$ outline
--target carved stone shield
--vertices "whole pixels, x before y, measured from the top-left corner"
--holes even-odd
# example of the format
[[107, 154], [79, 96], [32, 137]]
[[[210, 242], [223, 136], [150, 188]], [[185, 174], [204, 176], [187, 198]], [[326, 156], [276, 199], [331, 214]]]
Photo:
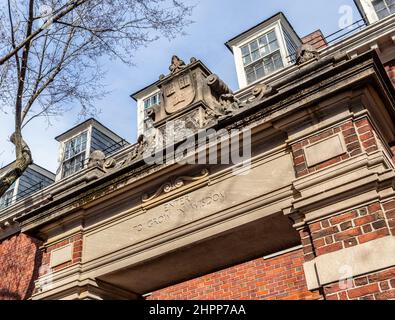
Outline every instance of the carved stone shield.
[[165, 110], [169, 115], [183, 109], [193, 102], [195, 98], [195, 88], [192, 79], [191, 75], [188, 71], [187, 73], [183, 73], [171, 79], [168, 83], [163, 86], [163, 94]]

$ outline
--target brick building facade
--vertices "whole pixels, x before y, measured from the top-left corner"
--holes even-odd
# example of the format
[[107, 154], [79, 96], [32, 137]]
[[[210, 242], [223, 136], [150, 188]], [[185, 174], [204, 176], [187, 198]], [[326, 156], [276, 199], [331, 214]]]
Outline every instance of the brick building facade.
[[[234, 53], [241, 89], [234, 93], [200, 61], [193, 57], [188, 64], [173, 56], [170, 74], [134, 95], [144, 122], [140, 129], [143, 133], [137, 144], [125, 146], [111, 155], [98, 151], [92, 152], [87, 165], [83, 169], [0, 212], [0, 299], [109, 299], [190, 300], [242, 299], [309, 300], [395, 299], [395, 100], [395, 15], [390, 15], [331, 43], [317, 31], [302, 39], [297, 36], [283, 14], [278, 14], [228, 42], [227, 46]], [[252, 148], [250, 157], [238, 163], [147, 163], [158, 135], [163, 132], [165, 124], [174, 120], [187, 122], [188, 134], [197, 135], [203, 129], [215, 129], [216, 136], [237, 129], [240, 141], [248, 140]], [[266, 65], [264, 58], [250, 63], [251, 47], [269, 40], [270, 56], [274, 65]], [[225, 147], [216, 140], [219, 149], [206, 148], [207, 156], [221, 153]], [[183, 159], [195, 159], [197, 151], [188, 149]], [[260, 78], [260, 62], [264, 69], [279, 68]], [[185, 136], [176, 136], [174, 145], [181, 146]], [[276, 30], [277, 40], [271, 40], [272, 28]], [[282, 33], [286, 39], [282, 45], [278, 35]], [[150, 98], [159, 93], [161, 102]], [[277, 59], [279, 55], [282, 59], [281, 68]]]

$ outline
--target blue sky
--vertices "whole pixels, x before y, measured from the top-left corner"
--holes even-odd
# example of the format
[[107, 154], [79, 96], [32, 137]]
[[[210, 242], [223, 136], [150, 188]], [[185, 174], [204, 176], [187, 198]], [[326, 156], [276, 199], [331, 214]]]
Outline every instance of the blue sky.
[[[136, 105], [129, 95], [157, 80], [160, 74], [167, 74], [171, 56], [176, 53], [187, 63], [191, 57], [196, 57], [204, 62], [211, 71], [219, 75], [232, 89], [237, 90], [237, 80], [232, 53], [223, 45], [226, 41], [255, 25], [279, 11], [283, 11], [298, 34], [302, 37], [320, 28], [326, 36], [338, 30], [340, 17], [339, 8], [344, 5], [352, 6], [354, 10], [354, 19], [359, 21], [360, 17], [353, 0], [248, 0], [241, 1], [235, 0], [187, 0], [186, 2], [196, 5], [192, 16], [193, 24], [186, 28], [187, 35], [181, 36], [174, 40], [161, 39], [136, 52], [133, 59], [134, 66], [128, 67], [121, 63], [112, 61], [106, 63], [108, 74], [105, 81], [111, 93], [97, 104], [101, 112], [96, 118], [131, 143], [136, 142]], [[52, 120], [52, 127], [39, 120], [31, 123], [24, 131], [25, 138], [31, 147], [35, 163], [53, 171], [57, 169], [58, 144], [53, 138], [76, 124], [76, 115], [72, 112]], [[13, 116], [0, 113], [0, 167], [14, 160], [13, 145], [8, 141], [10, 135], [13, 131]]]

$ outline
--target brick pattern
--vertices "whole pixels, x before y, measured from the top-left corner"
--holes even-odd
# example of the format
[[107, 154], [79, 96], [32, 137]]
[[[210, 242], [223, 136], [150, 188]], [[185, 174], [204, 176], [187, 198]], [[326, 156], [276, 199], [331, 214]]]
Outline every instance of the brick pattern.
[[385, 212], [385, 216], [387, 220], [389, 228], [390, 231], [393, 236], [395, 236], [395, 199], [389, 201], [384, 203], [383, 206]]
[[[373, 128], [367, 119], [363, 119], [354, 122], [350, 121], [334, 128], [328, 129], [316, 135], [299, 142], [292, 145], [292, 151], [294, 166], [297, 177], [301, 177], [311, 173], [316, 172], [329, 166], [340, 162], [354, 156], [361, 154], [363, 151], [368, 152], [372, 152], [378, 150], [378, 145]], [[343, 136], [346, 146], [347, 152], [343, 154], [311, 167], [308, 167], [304, 148], [309, 145], [313, 144], [330, 137], [339, 133]]]
[[368, 206], [352, 211], [341, 214], [309, 225], [312, 242], [307, 245], [314, 247], [315, 256], [318, 256], [350, 247], [390, 235], [389, 227], [383, 210], [380, 203], [377, 202]]
[[[45, 251], [43, 255], [43, 265], [48, 266], [47, 270], [54, 272], [58, 271], [82, 261], [82, 255], [83, 237], [81, 232], [60, 242], [55, 245], [48, 247]], [[62, 247], [69, 244], [73, 244], [73, 252], [72, 261], [63, 264], [51, 269], [49, 268], [50, 264], [50, 259], [51, 251]]]
[[41, 254], [38, 249], [40, 242], [24, 234], [17, 234], [0, 242], [0, 300], [24, 300], [29, 298], [34, 288], [34, 282], [37, 278], [40, 265], [41, 265]]
[[327, 47], [327, 43], [325, 38], [321, 31], [322, 30], [317, 30], [312, 33], [302, 38], [302, 42], [305, 44], [309, 44], [316, 48], [317, 49], [321, 49]]
[[388, 269], [354, 278], [349, 281], [340, 282], [324, 287], [325, 298], [328, 300], [384, 300], [395, 299], [395, 268]]
[[389, 62], [385, 65], [385, 68], [395, 88], [395, 60], [393, 60]]
[[[314, 257], [323, 255], [377, 239], [395, 234], [395, 199], [381, 203], [378, 202], [313, 223], [307, 226], [304, 230], [300, 231], [300, 236], [302, 240], [304, 257], [305, 261], [311, 261]], [[324, 298], [330, 300], [380, 300], [395, 299], [395, 266], [388, 269], [347, 280], [341, 281], [335, 283], [324, 287]]]
[[262, 258], [229, 268], [169, 287], [155, 292], [146, 299], [153, 300], [263, 300], [301, 300], [320, 299], [321, 295], [317, 292], [311, 292], [307, 289], [304, 275], [303, 266], [304, 261], [302, 250], [297, 250], [286, 254], [266, 260]]

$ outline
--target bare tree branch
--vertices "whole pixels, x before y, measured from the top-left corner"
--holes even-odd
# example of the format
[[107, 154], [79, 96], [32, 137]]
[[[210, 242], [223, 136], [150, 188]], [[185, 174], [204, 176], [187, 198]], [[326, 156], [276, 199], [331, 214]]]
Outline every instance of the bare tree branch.
[[105, 74], [102, 68], [103, 58], [117, 59], [125, 63], [131, 64], [134, 51], [162, 36], [171, 39], [182, 34], [183, 29], [189, 22], [186, 18], [190, 16], [192, 8], [177, 0], [7, 0], [4, 4], [0, 4], [0, 109], [5, 112], [10, 111], [15, 115], [15, 129], [10, 141], [14, 144], [16, 156], [15, 161], [0, 178], [0, 196], [7, 190], [32, 162], [32, 154], [22, 135], [22, 129], [39, 117], [45, 117], [48, 123], [53, 116], [60, 116], [72, 106], [79, 105], [81, 118], [97, 114], [95, 102], [107, 93], [102, 83]]

